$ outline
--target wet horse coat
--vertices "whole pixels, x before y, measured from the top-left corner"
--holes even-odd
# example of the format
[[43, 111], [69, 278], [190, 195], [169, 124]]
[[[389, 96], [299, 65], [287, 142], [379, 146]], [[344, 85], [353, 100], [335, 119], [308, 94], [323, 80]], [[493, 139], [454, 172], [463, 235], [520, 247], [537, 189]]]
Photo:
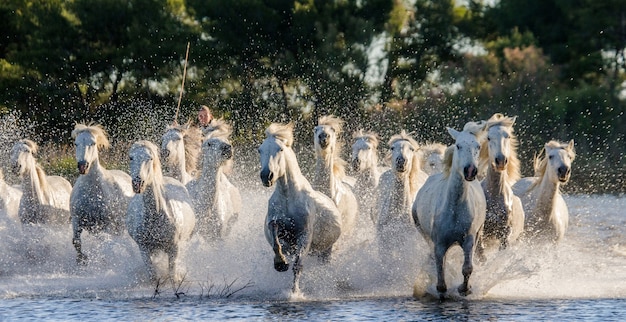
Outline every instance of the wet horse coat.
[[329, 197], [318, 191], [314, 190], [309, 182], [302, 174], [294, 152], [291, 147], [293, 142], [292, 126], [274, 123], [265, 130], [266, 138], [259, 148], [261, 168], [260, 176], [263, 183], [266, 187], [277, 186], [268, 202], [268, 209], [264, 228], [266, 239], [273, 249], [274, 253], [274, 266], [277, 271], [286, 271], [289, 267], [288, 256], [293, 258], [294, 279], [292, 291], [297, 294], [300, 290], [299, 281], [302, 270], [302, 257], [311, 252], [320, 256], [324, 261], [329, 261], [333, 246], [342, 233], [342, 224], [341, 215], [336, 205]]

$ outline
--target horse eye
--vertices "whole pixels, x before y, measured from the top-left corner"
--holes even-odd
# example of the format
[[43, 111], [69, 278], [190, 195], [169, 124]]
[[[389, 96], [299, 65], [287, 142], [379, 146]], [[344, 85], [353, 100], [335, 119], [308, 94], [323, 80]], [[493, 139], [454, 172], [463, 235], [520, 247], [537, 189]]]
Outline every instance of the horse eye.
[[458, 143], [456, 146], [459, 151], [461, 148], [461, 147]]
[[133, 157], [131, 157], [133, 156], [129, 157], [130, 161], [133, 161]]
[[416, 150], [412, 147], [410, 147], [410, 151], [413, 152]]
[[552, 160], [553, 159], [553, 155], [549, 155], [549, 159]]
[[487, 137], [487, 140], [490, 141], [492, 139], [489, 137]]

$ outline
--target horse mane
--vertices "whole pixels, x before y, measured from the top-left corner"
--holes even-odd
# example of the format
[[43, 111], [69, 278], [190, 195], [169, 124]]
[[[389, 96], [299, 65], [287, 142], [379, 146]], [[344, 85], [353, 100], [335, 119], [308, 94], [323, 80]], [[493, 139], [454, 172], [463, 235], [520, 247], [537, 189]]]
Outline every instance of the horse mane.
[[338, 136], [342, 131], [343, 126], [345, 122], [341, 119], [332, 115], [328, 115], [326, 116], [322, 116], [318, 121], [318, 125], [322, 125], [329, 126], [335, 131]]
[[92, 123], [86, 124], [81, 123], [77, 123], [74, 129], [71, 133], [71, 137], [74, 139], [81, 133], [85, 132], [89, 132], [96, 140], [96, 144], [98, 148], [109, 149], [110, 145], [107, 134], [103, 127], [99, 124]]
[[352, 136], [355, 140], [359, 139], [363, 139], [370, 143], [371, 144], [376, 148], [378, 147], [379, 141], [378, 134], [374, 132], [369, 131], [365, 131], [362, 129], [358, 129], [360, 130], [355, 131]]
[[[35, 189], [38, 199], [41, 204], [50, 204], [52, 191], [50, 189], [47, 180], [47, 176], [45, 172], [41, 166], [34, 159], [35, 176], [31, 175], [30, 180], [33, 187], [37, 186], [41, 189]], [[37, 143], [31, 140], [27, 139], [22, 139], [17, 142], [27, 146], [31, 151], [33, 158], [37, 153], [39, 149]]]
[[[508, 165], [506, 169], [504, 181], [510, 186], [516, 182], [521, 178], [520, 161], [517, 154], [517, 151], [519, 144], [517, 137], [514, 133], [513, 126], [517, 117], [507, 117], [500, 113], [495, 113], [490, 119], [486, 121], [485, 131], [494, 126], [500, 126], [508, 128], [509, 130], [511, 149], [511, 153], [508, 157]], [[487, 169], [490, 163], [488, 148], [488, 140], [482, 140], [479, 154], [479, 169]]]
[[[133, 143], [129, 151], [129, 154], [133, 154], [134, 150], [139, 149], [146, 149], [152, 156], [152, 171], [153, 177], [152, 184], [154, 192], [156, 210], [159, 211], [164, 210], [169, 216], [169, 210], [167, 206], [167, 203], [164, 197], [164, 181], [162, 169], [159, 157], [159, 151], [157, 146], [153, 143], [147, 140], [140, 140]], [[141, 173], [141, 177], [147, 177], [147, 174], [143, 173], [145, 171], [142, 166]]]
[[487, 125], [487, 121], [480, 121], [476, 122], [470, 121], [465, 124], [462, 131], [465, 132], [470, 133], [475, 136], [478, 142], [482, 144], [486, 136], [486, 132], [485, 130]]
[[189, 173], [197, 169], [198, 163], [203, 137], [202, 131], [196, 127], [190, 127], [188, 122], [187, 124], [181, 125], [174, 124], [167, 127], [165, 131], [176, 131], [182, 134], [184, 147], [185, 151], [185, 170]]
[[452, 146], [447, 147], [445, 151], [443, 160], [442, 164], [443, 166], [443, 170], [442, 172], [446, 178], [449, 177], [453, 159], [454, 153], [455, 145], [450, 145]]
[[[391, 146], [399, 141], [406, 141], [413, 146], [414, 151], [411, 164], [411, 168], [409, 171], [409, 178], [410, 188], [411, 192], [417, 192], [418, 177], [422, 171], [421, 168], [422, 162], [422, 158], [420, 152], [419, 154], [420, 147], [416, 140], [411, 137], [412, 136], [403, 129], [400, 134], [393, 135], [390, 139], [387, 145]], [[388, 159], [391, 157], [391, 153], [389, 151], [386, 158]]]
[[226, 122], [223, 118], [213, 120], [211, 124], [212, 129], [210, 133], [208, 134], [207, 138], [212, 138], [217, 137], [227, 139], [232, 133], [232, 126]]
[[535, 156], [533, 163], [535, 172], [535, 176], [539, 179], [534, 181], [528, 189], [529, 190], [540, 184], [545, 174], [547, 167], [548, 163], [548, 159], [546, 156], [546, 148], [557, 149], [562, 149], [567, 151], [572, 161], [575, 159], [576, 153], [574, 148], [569, 149], [569, 143], [564, 143], [554, 140], [552, 140], [546, 143], [538, 155]]
[[287, 147], [292, 147], [294, 139], [293, 136], [293, 127], [294, 127], [293, 123], [284, 124], [280, 123], [272, 123], [266, 128], [265, 133], [266, 137], [273, 137], [283, 142]]

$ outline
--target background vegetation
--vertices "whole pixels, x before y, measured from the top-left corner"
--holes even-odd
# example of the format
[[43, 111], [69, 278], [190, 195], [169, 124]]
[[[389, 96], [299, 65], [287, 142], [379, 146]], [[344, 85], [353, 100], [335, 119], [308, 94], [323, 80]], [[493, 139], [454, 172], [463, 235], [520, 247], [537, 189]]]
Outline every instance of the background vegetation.
[[199, 104], [206, 104], [234, 124], [236, 141], [243, 145], [258, 145], [264, 128], [272, 121], [294, 121], [300, 144], [309, 145], [311, 129], [320, 115], [334, 113], [347, 121], [347, 133], [361, 127], [379, 132], [383, 142], [401, 129], [413, 131], [417, 140], [449, 142], [444, 126], [461, 127], [466, 121], [487, 118], [495, 112], [518, 116], [517, 127], [525, 175], [532, 175], [530, 160], [549, 139], [575, 140], [578, 153], [570, 192], [626, 192], [625, 170], [626, 130], [624, 92], [626, 33], [626, 2], [622, 0], [503, 0], [497, 1], [403, 0], [4, 0], [0, 5], [0, 113], [2, 117], [0, 147], [5, 153], [17, 138], [28, 136], [47, 146], [44, 163], [51, 172], [63, 173], [73, 153], [69, 137], [74, 123], [83, 120], [103, 123], [121, 150], [130, 142], [143, 137], [157, 141], [166, 124], [172, 123], [181, 85], [186, 45], [190, 43], [188, 72], [179, 120], [193, 119]]

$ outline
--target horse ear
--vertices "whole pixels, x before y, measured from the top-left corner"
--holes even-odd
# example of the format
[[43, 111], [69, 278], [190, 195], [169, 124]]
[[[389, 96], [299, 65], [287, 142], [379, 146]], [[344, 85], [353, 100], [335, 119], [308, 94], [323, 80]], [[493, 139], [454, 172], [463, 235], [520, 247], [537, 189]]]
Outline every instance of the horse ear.
[[513, 116], [512, 118], [511, 116], [511, 120], [512, 124], [514, 124], [517, 118], [517, 116]]
[[568, 150], [573, 150], [574, 148], [574, 141], [575, 140], [571, 139], [568, 144]]
[[448, 127], [447, 126], [447, 130], [450, 135], [456, 140], [457, 136], [461, 133], [460, 132], [452, 128]]

